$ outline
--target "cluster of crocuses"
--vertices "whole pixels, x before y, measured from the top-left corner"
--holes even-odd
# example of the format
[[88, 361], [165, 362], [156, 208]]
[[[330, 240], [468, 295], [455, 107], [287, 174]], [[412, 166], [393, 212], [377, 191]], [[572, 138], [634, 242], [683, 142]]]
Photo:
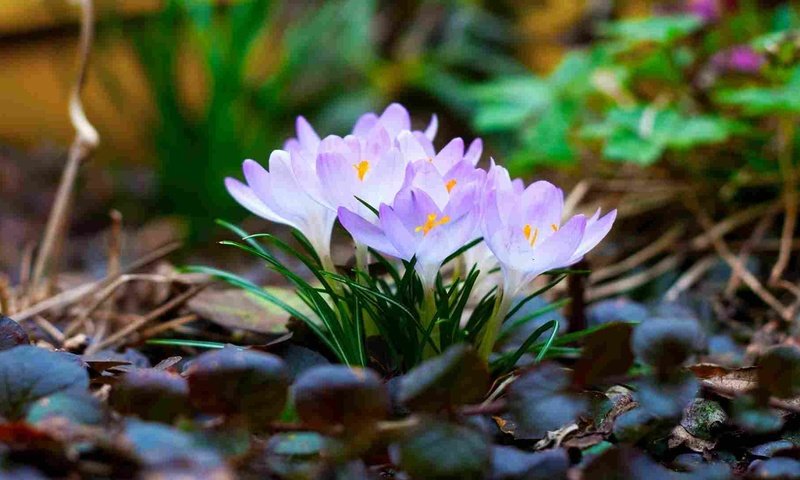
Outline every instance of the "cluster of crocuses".
[[514, 295], [535, 277], [547, 271], [576, 263], [607, 235], [615, 218], [615, 210], [601, 218], [599, 210], [591, 219], [579, 214], [563, 222], [564, 192], [550, 183], [541, 180], [526, 187], [520, 179], [512, 180], [507, 170], [492, 161], [488, 171], [478, 167], [483, 145], [478, 138], [467, 147], [459, 137], [448, 142], [437, 152], [433, 143], [439, 124], [435, 115], [424, 131], [412, 130], [409, 112], [399, 104], [390, 104], [380, 116], [370, 112], [360, 117], [349, 136], [330, 135], [322, 139], [302, 116], [297, 119], [297, 136], [270, 155], [268, 170], [255, 161], [246, 159], [243, 168], [246, 184], [231, 178], [226, 179], [227, 190], [239, 203], [260, 217], [296, 228], [308, 238], [326, 269], [333, 269], [330, 252], [331, 232], [337, 219], [355, 240], [357, 257], [365, 255], [368, 247], [384, 255], [414, 262], [424, 290], [432, 296], [437, 275], [444, 260], [473, 240], [484, 239], [464, 257], [484, 268], [501, 268], [494, 320], [487, 325], [480, 347], [487, 356]]

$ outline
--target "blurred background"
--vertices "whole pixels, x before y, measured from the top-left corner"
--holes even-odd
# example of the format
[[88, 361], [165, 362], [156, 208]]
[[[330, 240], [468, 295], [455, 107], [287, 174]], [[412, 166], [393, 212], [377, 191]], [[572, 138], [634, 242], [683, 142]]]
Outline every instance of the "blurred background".
[[[435, 111], [442, 125], [439, 138], [482, 136], [490, 154], [521, 176], [555, 178], [568, 190], [583, 178], [602, 183], [597, 192], [611, 196], [612, 204], [652, 201], [664, 208], [663, 193], [676, 185], [704, 184], [725, 209], [779, 194], [781, 173], [776, 125], [800, 111], [800, 77], [797, 66], [799, 12], [795, 2], [728, 0], [495, 0], [332, 0], [328, 1], [228, 0], [97, 0], [97, 34], [84, 96], [87, 115], [99, 131], [102, 145], [81, 173], [70, 233], [79, 247], [72, 261], [92, 265], [92, 257], [103, 258], [103, 248], [90, 248], [109, 226], [108, 210], [117, 208], [134, 233], [128, 244], [143, 251], [177, 235], [201, 245], [213, 237], [215, 217], [240, 222], [246, 215], [225, 193], [221, 179], [238, 173], [243, 158], [263, 160], [292, 133], [294, 116], [306, 115], [322, 134], [347, 132], [358, 114], [399, 100], [413, 112], [420, 128]], [[12, 271], [22, 252], [39, 239], [73, 133], [66, 111], [69, 88], [73, 81], [78, 27], [77, 8], [66, 0], [0, 0], [0, 270]], [[637, 184], [639, 198], [629, 198]]]

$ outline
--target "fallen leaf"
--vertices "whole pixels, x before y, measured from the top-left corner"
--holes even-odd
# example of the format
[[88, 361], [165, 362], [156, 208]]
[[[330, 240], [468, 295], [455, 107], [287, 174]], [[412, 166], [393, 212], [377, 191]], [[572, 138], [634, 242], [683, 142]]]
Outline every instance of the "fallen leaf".
[[757, 367], [747, 367], [732, 369], [713, 364], [698, 364], [687, 367], [701, 382], [705, 386], [718, 391], [725, 391], [733, 393], [745, 393], [757, 387]]
[[716, 445], [716, 441], [706, 440], [696, 437], [690, 433], [682, 426], [678, 425], [672, 430], [668, 444], [669, 448], [674, 448], [683, 445], [692, 450], [699, 453], [704, 453], [713, 449]]
[[[238, 289], [220, 290], [205, 289], [187, 303], [188, 309], [201, 317], [231, 330], [245, 330], [265, 334], [282, 334], [287, 333], [287, 325], [290, 315], [279, 307], [243, 290]], [[270, 293], [286, 301], [302, 311], [305, 306], [297, 298], [293, 291], [284, 288], [270, 287]]]

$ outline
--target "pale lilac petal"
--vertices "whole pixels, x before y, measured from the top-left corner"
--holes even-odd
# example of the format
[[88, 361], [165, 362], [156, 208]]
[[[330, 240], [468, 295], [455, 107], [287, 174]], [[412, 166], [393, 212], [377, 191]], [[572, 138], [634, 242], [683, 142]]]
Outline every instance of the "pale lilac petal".
[[514, 192], [520, 194], [525, 190], [525, 186], [523, 180], [518, 178], [513, 180], [512, 179], [511, 185]]
[[450, 195], [447, 189], [445, 181], [434, 166], [429, 162], [425, 160], [420, 160], [413, 163], [414, 174], [410, 184], [412, 187], [425, 192], [431, 197], [440, 210], [444, 209], [450, 199]]
[[455, 165], [463, 159], [464, 155], [464, 141], [460, 138], [455, 138], [448, 143], [435, 157], [432, 162], [437, 169], [441, 174], [445, 174], [447, 172]]
[[572, 218], [556, 232], [540, 243], [533, 251], [533, 259], [536, 264], [536, 270], [532, 272], [526, 272], [532, 275], [538, 275], [548, 270], [564, 267], [568, 266], [574, 254], [581, 243], [585, 230], [587, 221], [585, 216], [581, 215], [577, 215]]
[[395, 198], [392, 208], [401, 220], [408, 231], [413, 231], [419, 226], [425, 224], [428, 215], [433, 214], [440, 216], [441, 212], [435, 202], [424, 191], [414, 188], [408, 188], [400, 191]]
[[290, 138], [284, 142], [283, 150], [289, 152], [291, 156], [297, 154], [302, 151], [302, 147], [299, 141], [295, 138]]
[[391, 103], [382, 114], [379, 119], [380, 124], [387, 130], [392, 138], [395, 138], [402, 131], [411, 129], [410, 115], [404, 107], [397, 103]]
[[552, 226], [558, 227], [561, 225], [564, 203], [563, 191], [551, 183], [544, 181], [537, 181], [530, 185], [523, 193], [521, 197], [521, 204], [527, 207], [523, 213], [525, 223], [529, 223], [541, 229], [541, 233], [548, 237], [553, 231]]
[[476, 182], [472, 182], [464, 185], [451, 191], [449, 201], [443, 210], [443, 214], [456, 218], [461, 216], [468, 212], [478, 211], [478, 202], [480, 198], [480, 184]]
[[360, 181], [356, 170], [352, 162], [339, 153], [322, 153], [317, 156], [316, 169], [320, 184], [325, 195], [326, 205], [335, 210], [342, 206], [357, 211], [360, 203], [355, 197], [358, 193]]
[[408, 261], [416, 254], [416, 247], [419, 241], [415, 237], [406, 227], [403, 221], [392, 208], [389, 207], [385, 204], [381, 204], [379, 211], [380, 224], [386, 236], [398, 253], [398, 257]]
[[415, 131], [411, 133], [425, 152], [425, 158], [432, 159], [436, 154], [435, 148], [432, 141], [421, 132]]
[[361, 137], [366, 137], [367, 135], [378, 122], [380, 118], [375, 114], [370, 112], [362, 115], [357, 120], [353, 129], [352, 134]]
[[429, 124], [424, 132], [425, 137], [432, 141], [435, 139], [438, 129], [439, 124], [438, 122], [438, 118], [436, 114], [432, 114], [432, 116]]
[[291, 161], [291, 168], [297, 181], [311, 197], [320, 202], [324, 202], [325, 194], [319, 180], [314, 159], [311, 153], [304, 150], [288, 154]]
[[387, 130], [380, 125], [377, 125], [369, 134], [366, 140], [366, 148], [362, 160], [367, 160], [371, 162], [376, 162], [385, 152], [389, 151], [392, 146], [392, 141]]
[[327, 153], [333, 153], [342, 155], [347, 157], [353, 154], [351, 146], [341, 137], [334, 135], [329, 135], [322, 140], [319, 144], [317, 152], [318, 154]]
[[424, 236], [417, 249], [417, 257], [420, 262], [435, 264], [438, 269], [443, 260], [470, 241], [475, 239], [474, 235], [477, 219], [473, 211], [456, 219], [451, 220], [447, 223], [436, 227], [430, 230], [428, 234]]
[[396, 257], [401, 256], [395, 247], [394, 247], [380, 228], [366, 220], [361, 216], [352, 212], [342, 206], [338, 211], [338, 217], [341, 224], [350, 234], [356, 242], [366, 245], [384, 254]]
[[476, 138], [469, 146], [469, 147], [464, 155], [464, 160], [469, 161], [472, 165], [476, 165], [479, 161], [482, 154], [483, 148], [483, 144], [481, 138]]
[[241, 205], [254, 214], [265, 219], [278, 223], [287, 223], [287, 221], [276, 214], [257, 197], [250, 187], [235, 179], [229, 177], [225, 179], [225, 186], [230, 195]]
[[412, 162], [419, 160], [427, 160], [429, 157], [419, 142], [411, 132], [406, 130], [401, 132], [397, 137], [397, 143], [401, 152], [407, 160], [407, 161]]
[[397, 194], [404, 185], [406, 165], [403, 157], [397, 149], [393, 149], [384, 154], [376, 163], [374, 163], [369, 174], [368, 182], [362, 190], [363, 195], [363, 199], [373, 205], [378, 205], [382, 203], [391, 204]]
[[312, 153], [316, 153], [316, 150], [320, 142], [320, 138], [308, 121], [302, 116], [298, 116], [296, 122], [297, 138], [302, 148]]
[[585, 232], [581, 243], [570, 260], [570, 264], [576, 262], [603, 240], [610, 230], [616, 218], [617, 210], [613, 210], [601, 218], [597, 219], [599, 213], [599, 209], [593, 218], [587, 223]]
[[292, 170], [288, 153], [281, 151], [274, 151], [270, 158], [270, 174], [269, 183], [271, 203], [266, 202], [277, 214], [294, 222], [301, 226], [310, 223], [312, 218], [325, 207], [308, 195], [298, 182]]
[[[246, 182], [258, 199], [262, 202], [268, 205], [271, 203], [270, 185], [269, 178], [270, 173], [257, 162], [248, 158], [244, 162], [242, 167]], [[269, 208], [273, 209], [271, 205]]]

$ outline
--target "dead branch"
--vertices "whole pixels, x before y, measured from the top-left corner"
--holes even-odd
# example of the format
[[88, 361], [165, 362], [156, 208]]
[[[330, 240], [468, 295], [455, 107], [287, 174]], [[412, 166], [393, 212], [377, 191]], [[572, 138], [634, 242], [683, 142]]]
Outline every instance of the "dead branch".
[[720, 233], [714, 231], [714, 226], [711, 220], [705, 212], [700, 207], [695, 197], [689, 197], [687, 204], [689, 208], [695, 215], [699, 223], [704, 230], [705, 239], [711, 243], [717, 252], [729, 266], [758, 297], [777, 312], [785, 321], [791, 321], [789, 310], [768, 291], [764, 288], [760, 281], [754, 276], [732, 252], [726, 243], [722, 238]]
[[93, 0], [73, 0], [80, 4], [82, 14], [78, 56], [78, 70], [77, 77], [70, 94], [69, 107], [70, 120], [77, 133], [69, 150], [67, 160], [46, 227], [44, 236], [34, 265], [29, 294], [35, 295], [44, 274], [49, 265], [53, 248], [67, 222], [65, 218], [71, 195], [80, 166], [87, 159], [99, 144], [99, 135], [86, 117], [81, 100], [80, 94], [85, 82], [88, 62], [94, 38], [94, 22], [95, 16]]
[[135, 331], [168, 312], [182, 305], [191, 298], [201, 291], [207, 284], [192, 287], [182, 294], [172, 299], [146, 315], [139, 318], [116, 332], [105, 339], [101, 341], [93, 343], [86, 349], [86, 354], [91, 354], [113, 345]]
[[654, 242], [617, 263], [600, 269], [592, 273], [589, 278], [591, 282], [596, 283], [601, 281], [630, 271], [674, 246], [685, 230], [685, 225], [676, 225]]
[[787, 266], [790, 258], [792, 240], [796, 226], [798, 213], [797, 182], [795, 169], [793, 165], [794, 119], [788, 117], [779, 119], [778, 130], [779, 153], [778, 157], [781, 174], [784, 181], [783, 190], [785, 216], [781, 236], [781, 245], [778, 258], [771, 272], [769, 280], [771, 285], [777, 285]]
[[[66, 307], [80, 301], [115, 281], [119, 277], [107, 277], [98, 281], [88, 283], [63, 292], [33, 305], [29, 308], [14, 315], [13, 319], [19, 323], [41, 313], [53, 309]], [[181, 244], [178, 242], [171, 242], [140, 258], [133, 262], [121, 271], [122, 274], [139, 269], [162, 258], [180, 248]]]
[[712, 267], [717, 263], [717, 255], [710, 254], [703, 257], [678, 278], [678, 279], [667, 291], [664, 296], [664, 299], [669, 302], [676, 301], [680, 294], [692, 286]]

